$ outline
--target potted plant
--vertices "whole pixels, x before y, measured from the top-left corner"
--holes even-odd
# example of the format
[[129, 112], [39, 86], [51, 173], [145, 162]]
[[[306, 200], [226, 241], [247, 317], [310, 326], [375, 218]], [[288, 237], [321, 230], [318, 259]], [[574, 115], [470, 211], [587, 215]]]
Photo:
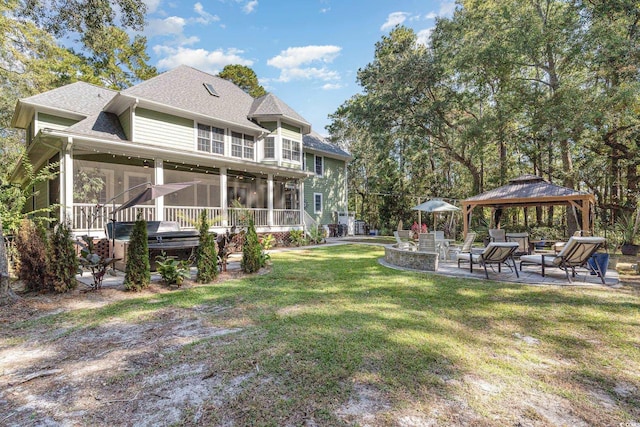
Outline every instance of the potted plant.
[[629, 255], [636, 256], [640, 248], [640, 245], [635, 244], [638, 233], [640, 224], [640, 210], [637, 210], [635, 215], [624, 215], [619, 218], [615, 225], [616, 230], [620, 236], [621, 253], [624, 255]]

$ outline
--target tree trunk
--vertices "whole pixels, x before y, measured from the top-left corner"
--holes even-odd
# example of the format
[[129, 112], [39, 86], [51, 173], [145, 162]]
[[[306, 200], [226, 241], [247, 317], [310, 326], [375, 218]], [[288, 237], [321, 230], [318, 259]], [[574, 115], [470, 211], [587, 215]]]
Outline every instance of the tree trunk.
[[8, 268], [8, 262], [1, 220], [0, 218], [0, 306], [8, 305], [16, 301], [18, 298], [11, 289], [9, 285], [10, 284]]

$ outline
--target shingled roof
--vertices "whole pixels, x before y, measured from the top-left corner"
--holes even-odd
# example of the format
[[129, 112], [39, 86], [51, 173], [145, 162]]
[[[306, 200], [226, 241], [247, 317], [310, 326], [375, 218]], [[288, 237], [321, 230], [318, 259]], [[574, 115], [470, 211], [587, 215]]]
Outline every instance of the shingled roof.
[[323, 137], [319, 134], [313, 131], [311, 133], [303, 136], [303, 146], [309, 150], [327, 154], [328, 155], [346, 159], [350, 159], [351, 155], [336, 145], [329, 142]]
[[[250, 120], [248, 116], [253, 104], [254, 99], [233, 83], [229, 81], [188, 66], [183, 65], [122, 91], [122, 95], [133, 97], [219, 119], [226, 122], [231, 123], [261, 131], [265, 130]], [[203, 84], [211, 84], [218, 96], [211, 95]]]
[[306, 128], [306, 132], [303, 129], [303, 133], [308, 133], [310, 130], [310, 125], [307, 121], [284, 102], [273, 94], [270, 93], [254, 100], [252, 105], [248, 113], [248, 117], [253, 118], [262, 118], [272, 116], [287, 118], [291, 119], [301, 124]]
[[92, 115], [68, 128], [68, 131], [97, 137], [118, 140], [128, 140], [118, 118], [115, 114], [104, 112], [99, 112], [99, 113]]
[[465, 199], [465, 202], [484, 202], [497, 204], [501, 202], [506, 205], [513, 203], [524, 204], [523, 199], [530, 199], [531, 204], [540, 204], [541, 200], [553, 199], [572, 198], [575, 196], [586, 196], [590, 193], [580, 191], [550, 183], [541, 177], [534, 175], [523, 175], [509, 181], [509, 184], [502, 186], [478, 195]]
[[116, 91], [91, 84], [83, 82], [77, 82], [64, 86], [26, 98], [20, 99], [16, 105], [15, 113], [12, 122], [12, 127], [25, 128], [31, 117], [34, 107], [44, 107], [66, 112], [75, 115], [86, 117], [98, 113], [114, 98], [117, 93]]

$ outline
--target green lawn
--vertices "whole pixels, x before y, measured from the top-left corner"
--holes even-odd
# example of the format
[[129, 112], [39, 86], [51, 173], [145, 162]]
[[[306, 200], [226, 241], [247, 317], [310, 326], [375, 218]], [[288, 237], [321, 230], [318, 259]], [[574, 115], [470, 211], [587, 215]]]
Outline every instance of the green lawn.
[[355, 244], [272, 254], [272, 271], [247, 278], [116, 302], [96, 310], [78, 310], [13, 325], [17, 334], [41, 328], [95, 329], [105, 322], [143, 323], [169, 308], [200, 306], [197, 317], [218, 328], [239, 328], [239, 333], [198, 340], [171, 353], [154, 367], [112, 379], [124, 389], [142, 381], [155, 370], [179, 364], [205, 364], [207, 372], [229, 383], [240, 377], [242, 381], [222, 403], [206, 403], [182, 414], [184, 424], [190, 424], [195, 410], [199, 424], [268, 425], [529, 425], [533, 426], [570, 425], [633, 425], [640, 420], [640, 300], [638, 291], [631, 288], [613, 290], [572, 287], [533, 287], [402, 272], [383, 267], [376, 261], [383, 256], [382, 248]]

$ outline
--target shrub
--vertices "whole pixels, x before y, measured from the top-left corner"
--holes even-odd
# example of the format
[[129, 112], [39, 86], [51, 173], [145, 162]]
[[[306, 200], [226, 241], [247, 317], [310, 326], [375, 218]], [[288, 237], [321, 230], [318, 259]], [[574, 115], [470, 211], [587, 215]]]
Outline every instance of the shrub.
[[293, 245], [298, 246], [304, 245], [306, 241], [303, 230], [298, 230], [294, 229], [289, 232], [289, 237]]
[[79, 261], [83, 268], [87, 268], [91, 271], [94, 281], [91, 287], [94, 290], [101, 289], [103, 279], [108, 269], [114, 262], [116, 258], [105, 257], [98, 253], [97, 251], [92, 237], [86, 236], [82, 236], [82, 241], [80, 242], [81, 250]]
[[202, 212], [200, 216], [199, 236], [199, 246], [196, 253], [197, 279], [197, 283], [209, 283], [217, 277], [218, 273], [218, 264], [217, 243], [214, 234], [209, 232], [209, 223], [206, 210]]
[[68, 224], [64, 222], [55, 227], [51, 240], [49, 262], [51, 269], [52, 279], [52, 286], [55, 291], [61, 293], [67, 292], [77, 287], [76, 275], [78, 271], [78, 260], [72, 237], [71, 230]]
[[156, 257], [157, 270], [165, 284], [170, 285], [174, 284], [181, 286], [185, 279], [190, 279], [189, 262], [185, 260], [178, 261], [174, 258], [176, 257], [166, 256], [164, 252]]
[[19, 279], [22, 280], [27, 291], [47, 291], [51, 289], [47, 267], [46, 233], [42, 227], [37, 227], [35, 223], [29, 219], [23, 219], [15, 236], [15, 243], [19, 258], [17, 270]]
[[325, 233], [324, 229], [320, 226], [315, 226], [317, 227], [312, 227], [309, 229], [310, 241], [315, 244], [318, 244], [324, 241], [325, 237]]
[[136, 220], [130, 236], [129, 246], [126, 263], [124, 286], [126, 290], [131, 290], [138, 291], [149, 286], [150, 280], [150, 267], [147, 236], [147, 223], [142, 217], [141, 211], [138, 211]]
[[253, 220], [250, 218], [248, 221], [248, 225], [243, 247], [243, 254], [241, 264], [242, 271], [246, 273], [253, 273], [258, 271], [262, 265], [262, 249], [257, 236]]
[[260, 239], [260, 243], [262, 247], [263, 250], [268, 250], [272, 248], [275, 245], [276, 241], [273, 235], [269, 234]]

